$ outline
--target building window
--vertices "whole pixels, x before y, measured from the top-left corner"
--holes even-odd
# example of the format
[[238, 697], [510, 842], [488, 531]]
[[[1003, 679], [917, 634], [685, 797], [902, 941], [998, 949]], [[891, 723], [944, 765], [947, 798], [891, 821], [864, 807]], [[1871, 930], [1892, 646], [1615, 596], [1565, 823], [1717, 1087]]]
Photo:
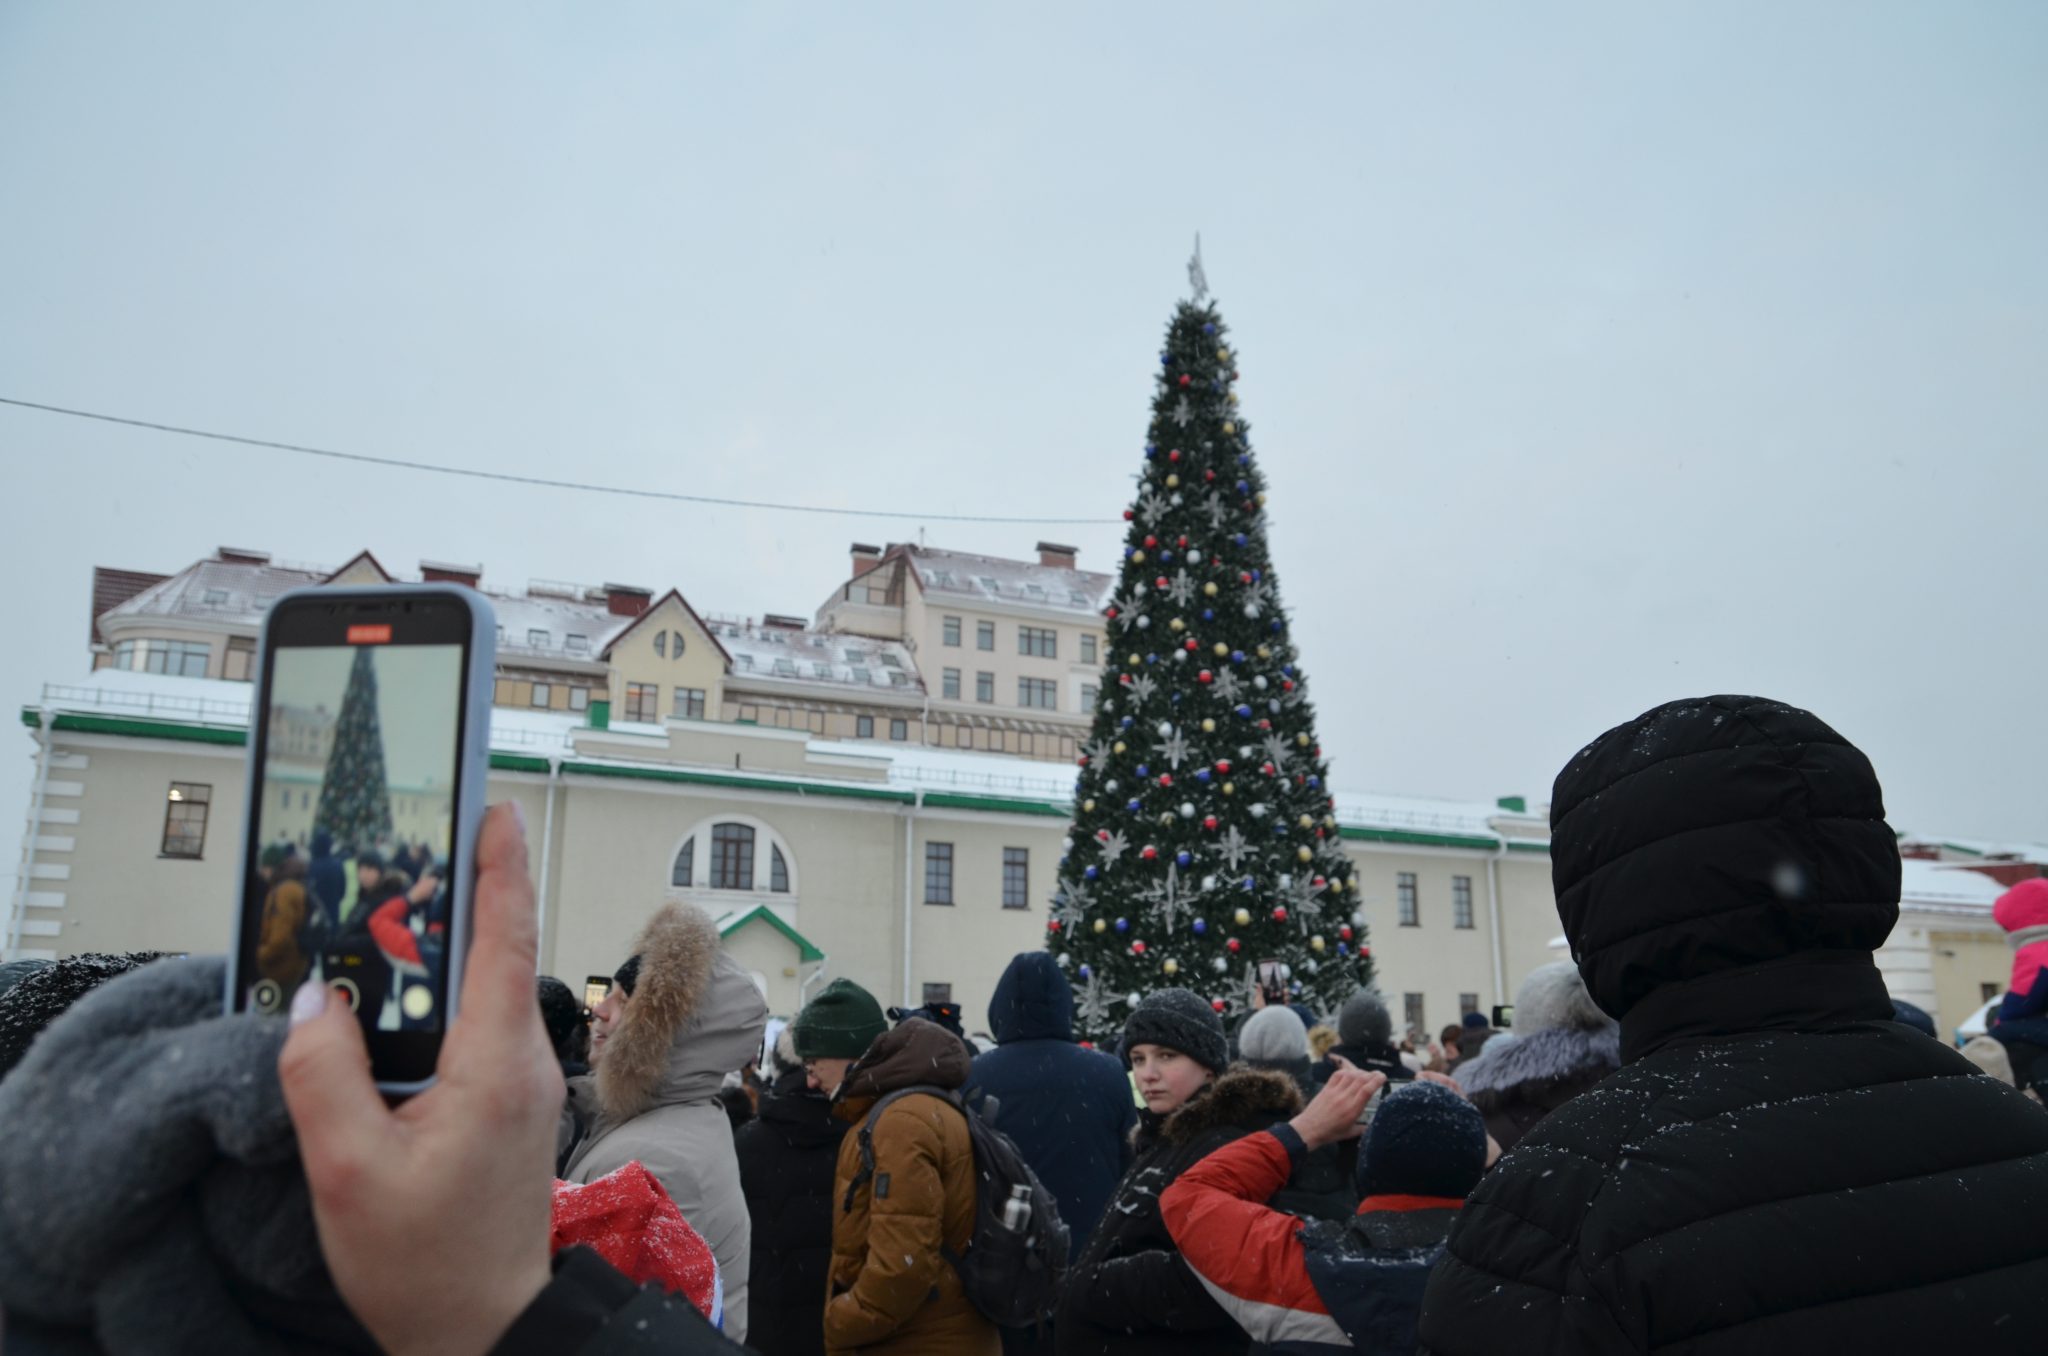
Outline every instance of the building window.
[[659, 721], [659, 684], [630, 684], [626, 686], [624, 718], [629, 721], [646, 722]]
[[700, 689], [676, 688], [674, 694], [674, 713], [677, 718], [683, 718], [701, 720], [705, 718], [706, 702], [706, 692]]
[[1425, 1009], [1424, 994], [1416, 992], [1406, 992], [1404, 996], [1404, 1021], [1410, 1032], [1428, 1034]]
[[163, 857], [198, 859], [202, 857], [211, 796], [211, 785], [172, 781], [167, 792], [167, 807], [160, 852]]
[[681, 631], [669, 632], [670, 657], [673, 661], [683, 659], [685, 648], [685, 636]]
[[1468, 876], [1454, 876], [1452, 880], [1454, 928], [1471, 930], [1475, 926], [1473, 909], [1472, 878]]
[[961, 671], [956, 668], [947, 668], [942, 670], [942, 696], [947, 699], [958, 700], [961, 694]]
[[871, 716], [863, 715], [856, 718], [856, 738], [869, 739], [874, 738], [874, 721]]
[[908, 736], [907, 719], [891, 719], [890, 724], [890, 740], [900, 742], [907, 741]]
[[1459, 993], [1459, 1006], [1461, 1019], [1465, 1016], [1480, 1011], [1479, 995], [1475, 993]]
[[530, 648], [539, 649], [547, 649], [549, 645], [549, 632], [541, 628], [530, 628], [527, 633], [527, 643]]
[[771, 844], [770, 877], [770, 892], [781, 893], [789, 893], [790, 887], [786, 861], [780, 847]]
[[1018, 704], [1023, 707], [1057, 709], [1057, 682], [1051, 679], [1020, 678]]
[[925, 855], [926, 873], [924, 901], [927, 905], [950, 905], [954, 904], [953, 885], [953, 843], [928, 842]]
[[942, 619], [942, 643], [949, 647], [959, 647], [961, 643], [961, 618], [954, 616], [947, 616]]
[[1097, 662], [1097, 637], [1091, 633], [1087, 633], [1080, 636], [1079, 640], [1081, 661], [1088, 663]]
[[995, 699], [994, 676], [993, 672], [977, 672], [977, 701], [984, 703], [993, 703]]
[[588, 688], [582, 687], [571, 687], [569, 691], [569, 710], [580, 712], [587, 709], [590, 698], [590, 692]]
[[175, 676], [206, 677], [211, 650], [210, 645], [203, 643], [150, 639], [134, 641], [122, 641], [115, 646], [113, 668]]
[[223, 678], [236, 681], [250, 681], [253, 677], [255, 645], [253, 640], [245, 638], [229, 638], [224, 655]]
[[988, 747], [990, 751], [1002, 752], [1006, 751], [1006, 739], [1005, 732], [1000, 730], [994, 730], [989, 732]]
[[977, 626], [977, 650], [992, 652], [995, 648], [995, 625], [993, 621], [978, 621]]
[[1980, 998], [1982, 1002], [1987, 1003], [2000, 1000], [2004, 989], [2002, 984], [1994, 982], [1980, 982]]
[[693, 883], [694, 853], [695, 836], [684, 843], [675, 860], [672, 871], [672, 885], [679, 888], [690, 888]]
[[545, 709], [550, 705], [551, 697], [551, 684], [537, 682], [531, 685], [529, 705], [536, 708]]
[[1019, 655], [1048, 658], [1056, 658], [1057, 642], [1057, 633], [1054, 629], [1019, 626]]
[[1080, 690], [1080, 707], [1083, 712], [1093, 711], [1099, 705], [1099, 687], [1092, 684], [1083, 684]]
[[950, 1003], [952, 999], [951, 983], [924, 983], [922, 987], [922, 1002], [926, 1004], [937, 1004]]
[[565, 648], [568, 653], [581, 655], [589, 653], [589, 641], [586, 635], [571, 633], [565, 637]]
[[1399, 872], [1397, 878], [1398, 922], [1400, 926], [1419, 926], [1419, 907], [1416, 872]]
[[1002, 907], [1006, 909], [1023, 909], [1028, 907], [1028, 869], [1029, 853], [1027, 848], [1007, 847], [1003, 849]]
[[715, 889], [748, 891], [753, 889], [756, 832], [752, 826], [733, 823], [724, 823], [713, 826], [712, 845], [713, 856], [711, 886]]
[[664, 630], [655, 634], [653, 644], [658, 657], [667, 658], [667, 634]]

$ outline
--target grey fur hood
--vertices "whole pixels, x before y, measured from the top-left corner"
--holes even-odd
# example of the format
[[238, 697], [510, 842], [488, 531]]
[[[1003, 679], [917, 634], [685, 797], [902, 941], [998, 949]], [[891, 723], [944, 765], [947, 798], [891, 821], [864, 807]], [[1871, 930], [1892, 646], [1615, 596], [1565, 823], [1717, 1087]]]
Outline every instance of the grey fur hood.
[[1618, 1026], [1610, 1022], [1596, 1031], [1562, 1027], [1487, 1042], [1477, 1057], [1458, 1066], [1454, 1076], [1463, 1090], [1472, 1097], [1503, 1094], [1521, 1085], [1589, 1077], [1596, 1080], [1620, 1067]]

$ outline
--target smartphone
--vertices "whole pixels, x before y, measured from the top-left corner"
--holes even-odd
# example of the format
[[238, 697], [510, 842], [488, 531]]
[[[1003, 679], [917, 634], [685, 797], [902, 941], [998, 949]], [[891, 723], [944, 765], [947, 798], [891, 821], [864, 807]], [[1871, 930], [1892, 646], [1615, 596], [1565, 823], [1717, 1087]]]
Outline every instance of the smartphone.
[[1256, 982], [1268, 1006], [1284, 1005], [1287, 1000], [1287, 972], [1283, 962], [1276, 960], [1259, 961], [1256, 972]]
[[1513, 1013], [1513, 1004], [1497, 1004], [1492, 1007], [1491, 1018], [1491, 1023], [1494, 1028], [1501, 1030], [1511, 1029]]
[[1356, 1118], [1355, 1123], [1361, 1126], [1369, 1126], [1381, 1102], [1392, 1085], [1384, 1083], [1367, 1101]]
[[226, 998], [228, 1011], [284, 1012], [302, 983], [328, 983], [351, 1005], [363, 1027], [376, 1081], [385, 1093], [402, 1097], [431, 1085], [446, 1025], [455, 1015], [469, 939], [474, 847], [485, 801], [490, 708], [495, 676], [496, 622], [489, 600], [459, 585], [320, 587], [292, 591], [278, 598], [263, 623], [250, 741], [239, 906]]
[[592, 1011], [604, 1001], [611, 991], [613, 980], [611, 976], [587, 976], [583, 997], [583, 1005], [586, 1011]]

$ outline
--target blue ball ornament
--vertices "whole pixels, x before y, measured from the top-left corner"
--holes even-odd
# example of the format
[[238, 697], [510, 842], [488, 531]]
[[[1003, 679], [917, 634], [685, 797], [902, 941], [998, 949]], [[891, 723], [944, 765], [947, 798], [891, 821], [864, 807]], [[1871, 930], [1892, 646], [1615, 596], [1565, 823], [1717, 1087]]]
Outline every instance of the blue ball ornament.
[[1136, 767], [1136, 775], [1142, 779], [1150, 776], [1148, 765], [1142, 763]]
[[[1235, 545], [1239, 547], [1243, 547], [1247, 545], [1248, 538], [1246, 534], [1242, 533], [1237, 533], [1234, 538]], [[1129, 554], [1128, 547], [1126, 554]]]
[[1155, 654], [1148, 654], [1144, 660], [1148, 665], [1158, 663], [1158, 656]]
[[1206, 766], [1197, 770], [1195, 775], [1198, 782], [1206, 783], [1210, 781], [1212, 776], [1212, 770]]
[[1140, 799], [1136, 798], [1132, 798], [1127, 803], [1127, 811], [1134, 814], [1142, 812], [1142, 803]]
[[1249, 466], [1250, 457], [1248, 453], [1238, 455], [1238, 463], [1242, 466]]
[[1336, 947], [1337, 954], [1341, 957], [1345, 957], [1349, 955], [1349, 949], [1347, 944], [1340, 941]]
[[1170, 352], [1163, 352], [1159, 355], [1162, 366], [1170, 366], [1171, 362], [1171, 357]]
[[1283, 623], [1278, 619], [1274, 619], [1270, 625], [1270, 631], [1275, 634], [1280, 634], [1283, 630]]
[[1256, 877], [1249, 875], [1244, 878], [1242, 884], [1242, 888], [1248, 892], [1256, 890]]
[[1253, 715], [1252, 708], [1247, 704], [1241, 704], [1235, 708], [1235, 713], [1241, 718], [1249, 719]]
[[1192, 923], [1192, 930], [1197, 935], [1206, 935], [1208, 928], [1206, 921], [1201, 918], [1195, 918]]
[[1213, 323], [1205, 323], [1203, 327], [1203, 333], [1206, 335], [1214, 335], [1217, 329]]
[[1092, 973], [1092, 969], [1088, 964], [1084, 963], [1079, 967], [1079, 974], [1081, 978], [1086, 979], [1090, 977]]
[[1176, 864], [1180, 867], [1185, 868], [1190, 866], [1192, 862], [1192, 854], [1185, 850], [1183, 850], [1176, 854]]
[[1205, 622], [1212, 622], [1214, 619], [1214, 613], [1213, 609], [1205, 608], [1201, 614], [1201, 619]]
[[1262, 572], [1255, 568], [1250, 572], [1255, 583], [1262, 579]]
[[1114, 920], [1114, 929], [1120, 933], [1127, 931], [1129, 926], [1127, 918], [1119, 917]]
[[1159, 560], [1161, 564], [1166, 564], [1171, 563], [1174, 554], [1169, 550], [1161, 550], [1159, 554]]
[[1121, 718], [1120, 724], [1120, 728], [1129, 729], [1134, 723], [1134, 719], [1130, 716], [1126, 715]]
[[1098, 879], [1100, 875], [1100, 871], [1098, 867], [1094, 865], [1090, 865], [1084, 869], [1084, 879], [1091, 881]]
[[1124, 550], [1124, 555], [1127, 560], [1131, 558], [1135, 553], [1135, 548], [1127, 546]]
[[1250, 494], [1250, 487], [1248, 481], [1240, 480], [1237, 484], [1238, 492], [1242, 494]]
[[1245, 660], [1245, 653], [1241, 650], [1233, 650], [1230, 657], [1232, 663], [1243, 663]]
[[1294, 670], [1292, 664], [1283, 664], [1281, 671], [1284, 676], [1290, 678], [1294, 677]]
[[1319, 788], [1320, 783], [1318, 776], [1310, 775], [1306, 780], [1306, 785], [1310, 788]]

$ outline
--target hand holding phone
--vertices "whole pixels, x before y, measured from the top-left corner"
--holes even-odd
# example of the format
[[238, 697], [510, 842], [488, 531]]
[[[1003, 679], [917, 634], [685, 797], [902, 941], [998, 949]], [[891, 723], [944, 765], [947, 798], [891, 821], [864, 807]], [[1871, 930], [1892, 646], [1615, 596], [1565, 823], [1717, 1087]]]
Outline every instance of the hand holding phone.
[[1332, 1056], [1337, 1068], [1323, 1088], [1290, 1123], [1311, 1150], [1330, 1143], [1357, 1137], [1365, 1131], [1364, 1110], [1386, 1086], [1387, 1078], [1383, 1073], [1362, 1071], [1341, 1056]]

